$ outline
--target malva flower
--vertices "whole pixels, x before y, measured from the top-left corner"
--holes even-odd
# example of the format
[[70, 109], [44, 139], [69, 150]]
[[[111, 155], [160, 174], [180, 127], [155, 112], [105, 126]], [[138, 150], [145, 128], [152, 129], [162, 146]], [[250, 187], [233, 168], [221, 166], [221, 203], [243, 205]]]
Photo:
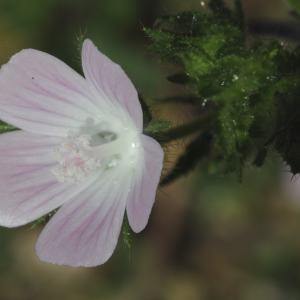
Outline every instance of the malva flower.
[[0, 70], [0, 119], [17, 127], [22, 130], [0, 135], [0, 226], [17, 227], [33, 221], [59, 208], [43, 230], [37, 242], [36, 251], [41, 260], [57, 264], [76, 266], [95, 266], [104, 263], [112, 254], [116, 246], [121, 228], [125, 211], [130, 225], [134, 232], [140, 232], [146, 226], [154, 201], [163, 163], [163, 152], [161, 146], [152, 138], [142, 134], [143, 126], [143, 115], [136, 90], [121, 67], [99, 52], [90, 40], [85, 40], [82, 49], [82, 65], [85, 78], [51, 55], [32, 49], [25, 49], [13, 56]]

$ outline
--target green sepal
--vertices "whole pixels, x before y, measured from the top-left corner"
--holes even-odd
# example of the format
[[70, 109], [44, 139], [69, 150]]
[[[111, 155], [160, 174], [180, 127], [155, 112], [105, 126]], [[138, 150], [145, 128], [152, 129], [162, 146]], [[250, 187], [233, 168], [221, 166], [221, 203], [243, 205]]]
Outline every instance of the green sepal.
[[122, 227], [122, 236], [123, 242], [125, 245], [127, 249], [131, 250], [133, 241], [132, 233], [133, 235], [133, 233], [129, 224], [129, 222], [127, 216], [125, 215]]
[[33, 229], [41, 225], [43, 225], [47, 223], [54, 215], [57, 211], [59, 209], [57, 209], [39, 218], [31, 223], [30, 229]]
[[4, 122], [0, 121], [0, 134], [3, 133], [14, 131], [19, 129], [11, 125]]

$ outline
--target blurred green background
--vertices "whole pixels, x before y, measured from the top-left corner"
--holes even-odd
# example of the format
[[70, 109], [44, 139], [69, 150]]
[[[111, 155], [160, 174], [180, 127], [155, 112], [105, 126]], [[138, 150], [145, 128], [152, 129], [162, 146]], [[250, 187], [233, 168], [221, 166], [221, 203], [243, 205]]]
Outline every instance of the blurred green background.
[[[32, 229], [30, 225], [17, 229], [0, 229], [0, 300], [60, 299], [83, 300], [91, 299], [154, 300], [267, 300], [300, 300], [300, 191], [296, 191], [300, 181], [286, 179], [274, 156], [263, 169], [250, 169], [242, 184], [238, 183], [235, 177], [217, 175], [212, 168], [210, 174], [202, 174], [200, 169], [194, 174], [160, 190], [147, 229], [141, 234], [134, 236], [129, 250], [121, 235], [118, 247], [111, 259], [103, 266], [89, 269], [61, 267], [40, 262], [34, 253], [34, 244], [42, 227]], [[149, 43], [142, 31], [142, 26], [151, 26], [157, 17], [163, 14], [192, 9], [200, 9], [202, 1], [184, 0], [34, 0], [0, 0], [0, 62], [5, 63], [12, 54], [24, 48], [36, 48], [53, 54], [80, 71], [80, 57], [79, 40], [84, 36], [91, 38], [101, 50], [123, 66], [141, 93], [148, 98], [159, 98], [176, 92], [175, 87], [167, 83], [165, 79], [169, 66], [163, 64], [148, 48]], [[288, 15], [286, 4], [279, 0], [249, 0], [244, 2], [246, 17], [286, 19]], [[159, 107], [155, 110], [177, 122], [182, 122], [190, 116], [189, 108]], [[171, 166], [182, 147], [181, 143], [175, 143], [166, 148], [166, 170]]]

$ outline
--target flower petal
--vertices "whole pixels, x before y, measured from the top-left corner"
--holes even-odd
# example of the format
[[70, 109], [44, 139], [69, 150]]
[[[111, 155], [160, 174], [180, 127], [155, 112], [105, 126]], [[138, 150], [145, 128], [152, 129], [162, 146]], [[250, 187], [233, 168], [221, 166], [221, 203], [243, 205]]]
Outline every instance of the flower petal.
[[73, 186], [69, 184], [63, 184], [58, 182], [49, 169], [55, 164], [52, 151], [60, 140], [60, 138], [42, 136], [23, 132], [24, 131], [17, 131], [0, 135], [0, 151], [1, 155], [0, 160], [0, 225], [8, 227], [16, 227], [30, 222], [54, 210], [81, 190], [82, 186]]
[[20, 128], [33, 133], [61, 136], [65, 136], [69, 128], [77, 128], [88, 118], [92, 116], [97, 116], [99, 110], [92, 102], [92, 97], [85, 79], [78, 74], [61, 61], [51, 55], [32, 49], [27, 49], [21, 51], [12, 57], [8, 63], [0, 68], [0, 119], [12, 124]]
[[155, 198], [157, 188], [160, 178], [163, 162], [164, 153], [161, 147], [155, 140], [148, 136], [142, 135], [142, 144], [144, 151], [144, 158], [141, 173], [136, 176], [128, 198], [127, 209], [127, 214], [130, 225], [133, 231], [138, 232], [142, 231], [147, 224]]
[[92, 42], [88, 39], [84, 41], [82, 51], [82, 62], [84, 74], [87, 80], [92, 83], [100, 95], [108, 101], [121, 104], [122, 108], [126, 110], [135, 124], [137, 128], [141, 130], [143, 125], [143, 115], [137, 92], [131, 81], [121, 67], [112, 61], [98, 50]]
[[53, 217], [42, 232], [38, 240], [36, 247], [37, 253], [41, 260], [57, 264], [76, 266], [94, 266], [102, 264], [112, 255], [117, 243], [121, 227], [125, 209], [128, 186], [128, 178], [122, 176], [122, 180], [116, 187], [113, 183], [113, 178], [105, 177], [99, 177], [91, 187], [78, 195], [71, 201], [65, 204]]

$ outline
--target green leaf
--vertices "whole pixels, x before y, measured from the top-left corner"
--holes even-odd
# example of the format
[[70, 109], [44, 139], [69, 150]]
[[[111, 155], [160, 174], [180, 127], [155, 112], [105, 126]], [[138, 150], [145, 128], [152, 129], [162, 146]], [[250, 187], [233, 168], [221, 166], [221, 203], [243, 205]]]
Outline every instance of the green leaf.
[[[198, 120], [208, 112], [209, 117], [205, 120], [188, 123], [165, 131], [156, 130], [154, 137], [163, 143], [187, 136], [192, 133], [200, 135], [203, 131], [208, 131], [214, 136], [213, 157], [218, 159], [227, 171], [232, 171], [237, 173], [241, 176], [244, 166], [255, 163], [258, 167], [263, 164], [271, 146], [274, 145], [284, 160], [288, 162], [294, 172], [300, 171], [300, 164], [297, 156], [299, 144], [296, 134], [300, 129], [296, 121], [291, 121], [288, 116], [294, 115], [298, 110], [300, 78], [300, 48], [286, 49], [276, 41], [269, 39], [264, 41], [252, 39], [251, 44], [245, 42], [246, 38], [244, 30], [244, 14], [241, 0], [235, 0], [233, 9], [229, 10], [224, 1], [218, 0], [211, 0], [209, 4], [210, 11], [190, 12], [185, 12], [171, 16], [164, 16], [157, 22], [155, 28], [147, 31], [153, 43], [152, 48], [159, 54], [161, 58], [175, 64], [180, 71], [176, 75], [167, 78], [176, 82], [184, 84], [187, 91], [186, 95], [176, 95], [160, 101], [188, 103], [194, 105], [194, 114], [199, 113]], [[187, 161], [197, 161], [196, 154], [192, 152], [187, 152]], [[279, 94], [286, 101], [278, 103]], [[182, 74], [186, 74], [189, 80], [185, 80]], [[174, 171], [170, 178], [179, 173]]]

